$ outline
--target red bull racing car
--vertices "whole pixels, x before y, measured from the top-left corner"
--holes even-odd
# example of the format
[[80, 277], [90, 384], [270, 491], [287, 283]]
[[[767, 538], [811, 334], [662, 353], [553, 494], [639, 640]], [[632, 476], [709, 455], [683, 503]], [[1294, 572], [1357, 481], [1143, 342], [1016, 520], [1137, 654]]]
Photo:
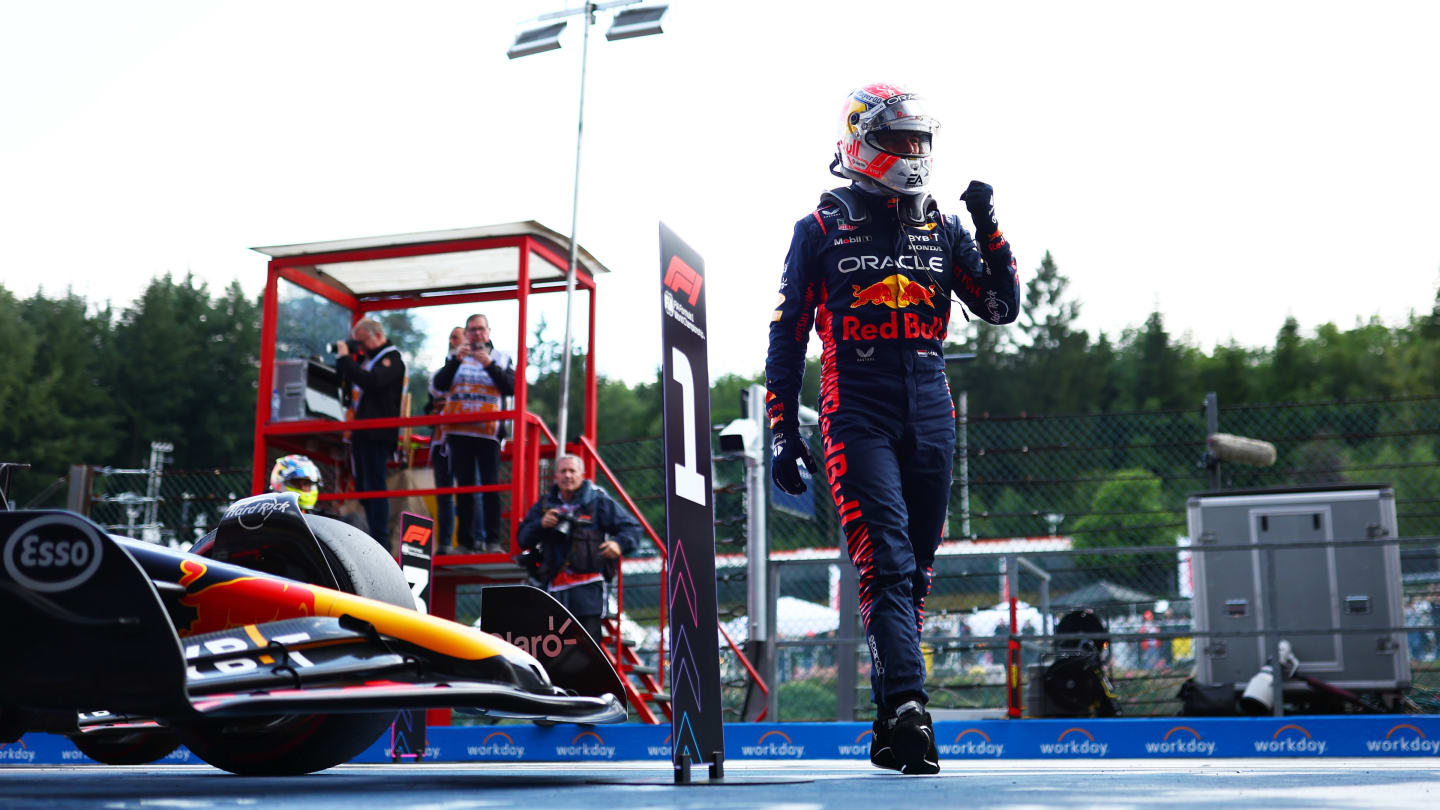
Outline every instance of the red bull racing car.
[[[90, 758], [109, 764], [138, 764], [159, 759], [181, 744], [215, 767], [241, 774], [297, 774], [324, 769], [354, 758], [389, 728], [398, 710], [443, 707], [498, 717], [584, 723], [621, 722], [626, 716], [620, 679], [590, 638], [544, 591], [520, 586], [486, 588], [483, 629], [419, 613], [399, 567], [372, 538], [343, 522], [302, 513], [291, 492], [248, 497], [231, 506], [217, 528], [187, 553], [108, 534], [82, 515], [60, 511], [0, 511], [0, 615], [6, 616], [7, 662], [0, 666], [0, 742], [12, 742], [28, 731], [65, 734]], [[543, 662], [501, 637], [529, 639], [558, 627], [563, 637]]]

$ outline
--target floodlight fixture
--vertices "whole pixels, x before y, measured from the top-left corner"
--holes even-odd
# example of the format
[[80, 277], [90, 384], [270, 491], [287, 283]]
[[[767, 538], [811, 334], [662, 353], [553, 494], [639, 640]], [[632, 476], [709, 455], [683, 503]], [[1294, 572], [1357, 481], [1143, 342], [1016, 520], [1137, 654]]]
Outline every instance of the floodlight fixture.
[[558, 49], [561, 47], [559, 37], [567, 26], [567, 22], [563, 20], [557, 23], [523, 31], [518, 35], [514, 43], [507, 51], [507, 57], [512, 59]]
[[[581, 152], [589, 33], [597, 12], [633, 6], [642, 0], [586, 0], [581, 6], [547, 13], [535, 18], [534, 22], [562, 21], [522, 32], [506, 54], [510, 59], [560, 48], [559, 38], [566, 25], [564, 18], [580, 15], [582, 36], [581, 45], [579, 102], [577, 120], [576, 151], [568, 266], [565, 300], [565, 324], [561, 358], [561, 386], [555, 434], [557, 438], [557, 457], [568, 445], [569, 386], [572, 337], [572, 302], [575, 284]], [[659, 22], [668, 9], [668, 4], [630, 8], [615, 12], [611, 27], [607, 33], [607, 40], [617, 40], [663, 33]]]
[[668, 5], [655, 5], [623, 10], [615, 14], [606, 36], [607, 42], [624, 39], [659, 34], [663, 33], [660, 20], [668, 10]]

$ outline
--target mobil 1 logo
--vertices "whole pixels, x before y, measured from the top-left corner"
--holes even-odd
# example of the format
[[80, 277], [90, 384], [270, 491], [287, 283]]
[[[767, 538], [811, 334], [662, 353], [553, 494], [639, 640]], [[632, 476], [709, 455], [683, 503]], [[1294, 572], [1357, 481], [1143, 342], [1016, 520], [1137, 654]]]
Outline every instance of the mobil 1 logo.
[[93, 528], [75, 516], [62, 513], [47, 513], [20, 524], [6, 539], [3, 551], [3, 566], [9, 577], [27, 589], [43, 592], [61, 592], [80, 586], [92, 577], [101, 563], [103, 545]]

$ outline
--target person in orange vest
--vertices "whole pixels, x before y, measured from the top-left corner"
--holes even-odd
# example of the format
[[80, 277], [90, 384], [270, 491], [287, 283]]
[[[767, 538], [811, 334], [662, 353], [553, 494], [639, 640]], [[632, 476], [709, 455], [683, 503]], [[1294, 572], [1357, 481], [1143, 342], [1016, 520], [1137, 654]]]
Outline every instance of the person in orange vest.
[[[430, 455], [436, 488], [447, 488], [455, 485], [448, 449], [445, 442], [446, 430], [444, 426], [436, 426], [433, 431], [430, 446]], [[436, 512], [437, 549], [440, 554], [451, 553], [455, 526], [455, 496], [444, 494], [435, 496]], [[437, 369], [429, 381], [430, 401], [425, 409], [427, 414], [444, 414], [447, 400], [446, 393], [437, 389], [435, 381], [441, 370]], [[457, 326], [450, 331], [447, 359], [457, 356], [465, 342], [465, 328]], [[476, 497], [473, 493], [458, 497], [469, 499], [473, 503]], [[461, 545], [467, 549], [478, 545], [478, 541]]]
[[[490, 328], [486, 316], [477, 313], [467, 318], [464, 344], [434, 377], [433, 388], [446, 394], [444, 414], [480, 414], [504, 410], [504, 398], [513, 395], [515, 378], [514, 363], [509, 354], [496, 349], [490, 339]], [[445, 430], [451, 471], [458, 486], [475, 486], [478, 468], [480, 484], [497, 484], [502, 433], [500, 420], [452, 425]], [[499, 492], [485, 492], [483, 496], [483, 547], [475, 534], [476, 517], [474, 499], [462, 497], [457, 500], [457, 542], [472, 552], [504, 553], [509, 550], [509, 537], [502, 533]]]

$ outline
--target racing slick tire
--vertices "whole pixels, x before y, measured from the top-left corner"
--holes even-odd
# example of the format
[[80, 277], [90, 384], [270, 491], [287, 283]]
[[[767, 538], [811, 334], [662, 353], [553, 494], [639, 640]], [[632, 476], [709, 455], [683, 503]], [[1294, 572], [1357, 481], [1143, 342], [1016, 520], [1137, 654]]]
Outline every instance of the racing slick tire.
[[[292, 715], [253, 719], [247, 722], [219, 721], [181, 729], [181, 739], [193, 754], [213, 766], [239, 775], [294, 775], [323, 770], [348, 761], [367, 749], [394, 722], [394, 711], [370, 714]], [[415, 600], [396, 561], [370, 535], [340, 520], [307, 514], [306, 521], [320, 543], [342, 591], [413, 609]]]
[[71, 741], [82, 754], [99, 763], [109, 765], [141, 765], [157, 761], [174, 751], [180, 744], [180, 737], [171, 729], [148, 729], [119, 732], [96, 732], [89, 734], [77, 734], [70, 737]]

